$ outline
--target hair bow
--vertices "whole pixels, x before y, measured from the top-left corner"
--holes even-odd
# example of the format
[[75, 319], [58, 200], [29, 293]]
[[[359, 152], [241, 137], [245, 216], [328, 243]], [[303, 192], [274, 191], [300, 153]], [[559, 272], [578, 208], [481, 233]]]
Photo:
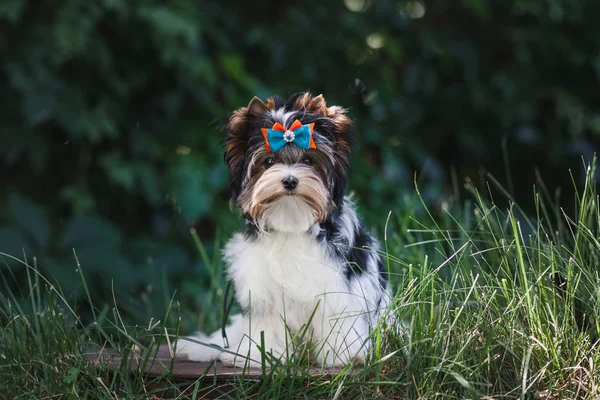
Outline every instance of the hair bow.
[[266, 142], [266, 150], [268, 151], [277, 152], [288, 143], [293, 143], [298, 146], [305, 149], [316, 148], [312, 135], [314, 128], [314, 123], [307, 124], [303, 125], [299, 120], [295, 120], [287, 130], [278, 122], [275, 123], [271, 129], [261, 128], [264, 137]]

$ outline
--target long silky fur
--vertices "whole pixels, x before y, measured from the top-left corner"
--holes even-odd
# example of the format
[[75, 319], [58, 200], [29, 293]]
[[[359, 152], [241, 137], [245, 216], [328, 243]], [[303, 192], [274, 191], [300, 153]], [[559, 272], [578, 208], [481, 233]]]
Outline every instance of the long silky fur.
[[[357, 215], [353, 201], [345, 195], [353, 131], [352, 121], [346, 116], [346, 110], [338, 106], [327, 107], [323, 97], [300, 93], [287, 99], [272, 97], [263, 102], [255, 97], [249, 105], [233, 112], [227, 125], [225, 160], [230, 168], [232, 195], [246, 220], [243, 231], [234, 235], [224, 249], [224, 257], [228, 267], [228, 275], [235, 285], [235, 298], [243, 311], [241, 315], [233, 316], [227, 329], [232, 351], [223, 351], [187, 341], [180, 348], [191, 360], [204, 361], [219, 359], [228, 365], [258, 367], [260, 338], [262, 331], [269, 351], [276, 357], [285, 358], [289, 353], [289, 333], [293, 335], [309, 323], [310, 341], [316, 350], [316, 361], [324, 365], [343, 365], [349, 362], [363, 360], [369, 347], [369, 334], [389, 305], [391, 296], [385, 269], [379, 253], [379, 242], [367, 231]], [[296, 118], [303, 124], [315, 123], [313, 137], [317, 149], [301, 149], [292, 143], [275, 153], [266, 150], [265, 141], [260, 129], [271, 127], [276, 121], [288, 128]], [[217, 331], [211, 335], [197, 334], [193, 338], [203, 342], [219, 344], [221, 333]], [[288, 176], [296, 177], [299, 185], [293, 190], [285, 189], [281, 180]]]

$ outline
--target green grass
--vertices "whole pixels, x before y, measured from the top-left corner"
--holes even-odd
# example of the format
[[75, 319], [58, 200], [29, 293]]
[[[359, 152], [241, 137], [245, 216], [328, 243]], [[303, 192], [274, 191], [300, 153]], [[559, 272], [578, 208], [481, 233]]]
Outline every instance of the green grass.
[[[534, 213], [526, 214], [490, 176], [490, 189], [482, 194], [471, 188], [471, 200], [433, 212], [421, 202], [390, 216], [383, 236], [386, 262], [395, 290], [394, 309], [407, 323], [408, 328], [399, 334], [393, 327], [382, 327], [383, 335], [375, 334], [373, 354], [364, 366], [349, 366], [334, 376], [312, 377], [306, 364], [294, 358], [272, 372], [265, 371], [262, 379], [236, 380], [227, 392], [216, 388], [210, 395], [228, 398], [424, 398], [487, 398], [549, 399], [568, 398], [596, 399], [600, 397], [599, 309], [600, 207], [596, 193], [595, 164], [586, 167], [585, 183], [574, 190], [575, 213], [566, 215], [540, 181], [533, 195]], [[131, 373], [127, 361], [114, 369], [89, 363], [87, 356], [112, 347], [127, 355], [138, 347], [150, 349], [142, 362], [151, 362], [156, 345], [175, 340], [180, 330], [178, 322], [187, 309], [170, 299], [167, 314], [140, 327], [123, 320], [115, 299], [113, 304], [96, 306], [88, 296], [88, 307], [94, 311], [94, 321], [84, 325], [76, 313], [81, 304], [71, 304], [61, 291], [37, 272], [36, 262], [20, 261], [28, 267], [29, 285], [22, 293], [10, 293], [10, 269], [4, 268], [4, 289], [0, 295], [0, 398], [149, 398], [154, 395], [197, 399], [211, 383], [200, 380], [175, 383], [169, 373], [152, 381]], [[201, 257], [210, 268], [210, 302], [222, 301], [224, 282], [219, 260], [210, 257], [194, 234]], [[500, 193], [501, 204], [509, 200], [509, 207], [497, 207], [492, 193]], [[220, 322], [220, 315], [207, 315], [205, 321]], [[158, 388], [158, 382], [166, 382], [169, 388]], [[6, 260], [16, 260], [13, 256], [3, 255]]]

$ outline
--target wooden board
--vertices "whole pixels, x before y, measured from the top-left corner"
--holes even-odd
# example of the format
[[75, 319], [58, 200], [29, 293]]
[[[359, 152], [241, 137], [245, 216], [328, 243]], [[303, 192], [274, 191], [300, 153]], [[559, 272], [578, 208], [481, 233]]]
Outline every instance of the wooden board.
[[[237, 378], [258, 379], [262, 377], [263, 371], [259, 368], [228, 367], [217, 361], [213, 362], [195, 362], [188, 360], [186, 356], [177, 355], [173, 357], [167, 345], [161, 345], [155, 355], [151, 352], [150, 356], [141, 351], [132, 354], [127, 362], [132, 372], [139, 372], [151, 379], [167, 374], [172, 363], [172, 372], [171, 379], [182, 380], [193, 380], [203, 377], [215, 381], [230, 381]], [[113, 369], [121, 368], [123, 357], [118, 351], [106, 349], [100, 352], [88, 354], [88, 359], [92, 362], [99, 365], [105, 365]], [[311, 376], [326, 376], [340, 373], [340, 368], [312, 368], [308, 371]], [[269, 368], [265, 372], [270, 373]]]

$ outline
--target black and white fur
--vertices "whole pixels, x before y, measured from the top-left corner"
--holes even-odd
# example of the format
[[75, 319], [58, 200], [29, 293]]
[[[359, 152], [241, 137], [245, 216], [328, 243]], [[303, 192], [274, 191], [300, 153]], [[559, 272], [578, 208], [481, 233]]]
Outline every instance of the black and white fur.
[[[269, 98], [265, 104], [255, 97], [248, 106], [235, 111], [228, 120], [225, 158], [230, 168], [233, 196], [246, 220], [243, 231], [235, 234], [224, 248], [224, 258], [228, 266], [228, 277], [234, 282], [235, 298], [243, 312], [231, 318], [227, 333], [231, 347], [226, 351], [188, 341], [180, 341], [178, 348], [192, 361], [207, 361], [219, 359], [227, 365], [259, 367], [261, 358], [257, 347], [261, 342], [260, 332], [264, 332], [266, 348], [275, 358], [285, 358], [291, 349], [290, 338], [307, 324], [314, 313], [308, 329], [317, 362], [329, 366], [339, 366], [364, 359], [367, 351], [369, 334], [389, 304], [391, 296], [377, 241], [366, 229], [358, 217], [352, 200], [344, 196], [352, 137], [353, 124], [340, 106], [327, 107], [322, 96], [313, 97], [306, 92], [284, 100], [278, 97]], [[304, 124], [315, 122], [314, 137], [316, 149], [302, 149], [290, 142], [276, 153], [268, 152], [260, 128], [270, 128], [277, 121], [287, 128], [297, 118]], [[191, 337], [196, 342], [222, 344], [221, 330], [208, 336], [199, 333]]]

